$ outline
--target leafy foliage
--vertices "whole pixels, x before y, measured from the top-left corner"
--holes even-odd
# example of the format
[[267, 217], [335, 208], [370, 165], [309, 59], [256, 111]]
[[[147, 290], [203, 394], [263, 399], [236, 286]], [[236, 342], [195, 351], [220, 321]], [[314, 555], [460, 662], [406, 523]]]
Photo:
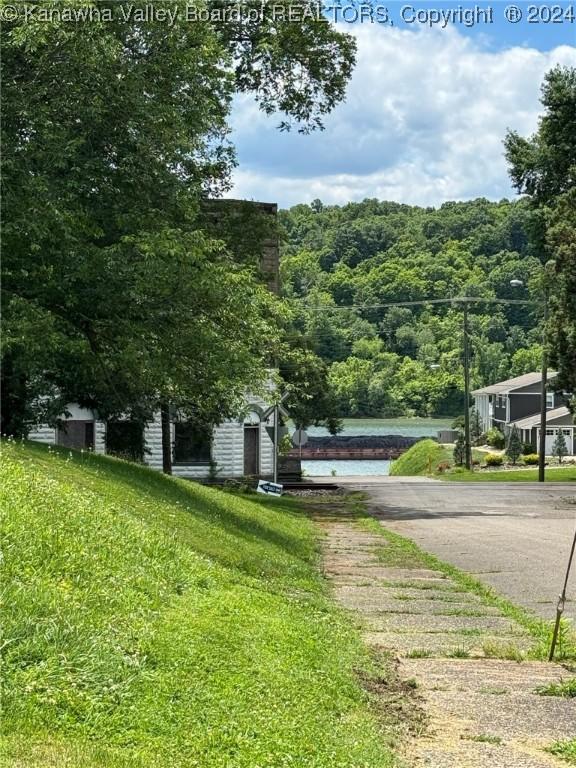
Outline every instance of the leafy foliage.
[[[239, 239], [214, 224], [202, 200], [226, 191], [235, 158], [228, 136], [228, 115], [234, 93], [252, 93], [266, 113], [280, 112], [286, 127], [290, 121], [307, 131], [321, 126], [323, 117], [341, 100], [354, 62], [354, 40], [326, 22], [313, 23], [308, 15], [299, 23], [271, 14], [267, 4], [261, 4], [262, 23], [251, 22], [250, 2], [239, 3], [237, 20], [219, 3], [189, 2], [186, 11], [174, 0], [162, 3], [163, 12], [177, 12], [175, 24], [138, 21], [139, 4], [49, 0], [2, 24], [2, 104], [4, 263], [3, 433], [24, 434], [30, 422], [52, 421], [70, 400], [97, 409], [103, 418], [121, 414], [144, 419], [159, 400], [173, 402], [202, 422], [221, 419], [236, 409], [242, 390], [262, 386], [277, 345], [281, 311], [255, 280], [261, 238]], [[88, 23], [69, 23], [61, 14], [80, 10], [107, 13], [111, 18], [91, 17]], [[41, 13], [57, 11], [52, 21], [43, 20]]]
[[[539, 273], [540, 263], [527, 240], [531, 213], [526, 203], [492, 203], [482, 199], [464, 203], [447, 203], [435, 210], [373, 200], [328, 207], [317, 201], [309, 205], [298, 205], [279, 214], [286, 234], [281, 265], [283, 289], [295, 308], [297, 329], [302, 343], [329, 365], [328, 377], [340, 416], [455, 415], [463, 411], [462, 338], [462, 317], [459, 305], [426, 303], [426, 299], [435, 300], [461, 296], [507, 299], [528, 298], [528, 288], [511, 288], [510, 279], [521, 278], [526, 285]], [[479, 386], [538, 368], [541, 356], [540, 337], [534, 312], [524, 306], [484, 304], [480, 301], [470, 306], [473, 386]], [[422, 301], [420, 305], [384, 307], [386, 303]]]
[[486, 440], [487, 444], [496, 449], [501, 449], [505, 447], [505, 437], [503, 433], [496, 427], [492, 427], [487, 431], [486, 436]]
[[551, 351], [552, 359], [559, 369], [558, 384], [571, 392], [576, 391], [576, 68], [557, 66], [547, 73], [544, 80], [541, 99], [544, 110], [536, 134], [529, 138], [521, 137], [515, 132], [509, 132], [505, 144], [511, 177], [518, 191], [527, 195], [534, 213], [535, 226], [532, 233], [535, 244], [555, 262], [555, 279], [551, 281], [552, 309], [548, 330], [552, 340]]

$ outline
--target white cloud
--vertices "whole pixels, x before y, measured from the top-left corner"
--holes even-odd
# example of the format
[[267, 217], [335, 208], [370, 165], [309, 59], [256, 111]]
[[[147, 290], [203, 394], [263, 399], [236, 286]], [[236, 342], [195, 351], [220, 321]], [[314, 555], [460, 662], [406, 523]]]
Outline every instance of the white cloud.
[[238, 145], [240, 165], [234, 176], [234, 196], [275, 201], [284, 206], [319, 198], [330, 204], [372, 197], [422, 205], [436, 205], [451, 199], [465, 199], [483, 196], [495, 199], [512, 195], [501, 144], [508, 127], [528, 135], [536, 129], [540, 109], [539, 92], [544, 73], [557, 63], [576, 66], [576, 48], [563, 45], [546, 53], [532, 48], [514, 47], [498, 51], [484, 50], [479, 43], [453, 29], [414, 32], [368, 25], [354, 28], [358, 41], [358, 64], [348, 90], [348, 100], [326, 119], [326, 131], [310, 136], [277, 133], [274, 121], [259, 113], [253, 102], [245, 98], [238, 101], [234, 116], [234, 139]]

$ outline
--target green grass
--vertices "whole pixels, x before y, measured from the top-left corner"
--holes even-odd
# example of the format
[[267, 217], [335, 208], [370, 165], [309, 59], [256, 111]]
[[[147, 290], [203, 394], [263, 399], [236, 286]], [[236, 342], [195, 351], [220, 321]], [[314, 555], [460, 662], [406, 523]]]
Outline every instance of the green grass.
[[424, 475], [435, 472], [439, 463], [445, 461], [451, 461], [453, 452], [431, 439], [425, 439], [416, 443], [391, 464], [390, 471], [390, 475], [397, 476], [407, 476]]
[[[416, 443], [391, 464], [390, 475], [399, 476], [405, 476], [430, 475], [436, 477], [444, 477], [446, 473], [437, 471], [439, 463], [453, 465], [453, 447], [440, 444], [431, 439], [425, 439]], [[480, 449], [472, 448], [473, 459], [479, 461], [484, 460], [486, 453]]]
[[[495, 471], [480, 471], [470, 472], [465, 470], [437, 475], [446, 481], [461, 482], [534, 482], [538, 480], [538, 469], [517, 469], [519, 470]], [[551, 467], [546, 469], [546, 480], [549, 482], [576, 482], [576, 466], [560, 468]]]
[[565, 761], [570, 765], [576, 765], [576, 739], [570, 739], [572, 740], [556, 742], [548, 750], [549, 752]]
[[151, 768], [159, 765], [183, 768], [384, 767], [392, 764], [390, 749], [371, 707], [369, 695], [357, 680], [379, 673], [348, 619], [330, 600], [317, 568], [317, 543], [313, 525], [297, 504], [288, 501], [241, 497], [161, 475], [150, 470], [112, 459], [48, 450], [45, 446], [4, 443], [2, 460], [4, 633], [2, 765], [8, 768]]
[[548, 696], [568, 698], [576, 698], [576, 678], [569, 678], [571, 679], [563, 680], [558, 683], [551, 683], [547, 685], [537, 687], [535, 690], [536, 693], [543, 696]]

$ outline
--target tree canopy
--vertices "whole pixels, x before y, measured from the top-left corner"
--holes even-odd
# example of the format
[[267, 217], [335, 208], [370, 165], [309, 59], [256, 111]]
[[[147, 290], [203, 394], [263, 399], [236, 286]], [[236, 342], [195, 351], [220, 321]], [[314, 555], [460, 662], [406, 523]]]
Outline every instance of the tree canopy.
[[[52, 0], [26, 4], [38, 12], [2, 24], [2, 104], [4, 260], [3, 432], [22, 434], [33, 420], [55, 418], [66, 401], [76, 400], [109, 415], [147, 411], [155, 401], [169, 397], [202, 418], [224, 418], [237, 404], [240, 391], [263, 383], [279, 334], [283, 310], [256, 280], [260, 241], [254, 237], [249, 248], [211, 226], [201, 201], [226, 190], [235, 158], [228, 136], [228, 117], [233, 94], [252, 93], [264, 111], [280, 113], [283, 128], [293, 124], [306, 131], [321, 127], [323, 118], [341, 98], [354, 61], [354, 42], [326, 22], [294, 23], [263, 11], [259, 24], [252, 23], [248, 13], [222, 21], [212, 14], [224, 3], [188, 3], [187, 13], [198, 12], [197, 22], [181, 17], [181, 4], [167, 0], [162, 8], [180, 11], [174, 24], [144, 21], [126, 9], [145, 9], [145, 3], [113, 3], [106, 0]], [[87, 21], [63, 21], [62, 10], [94, 12]], [[37, 14], [54, 12], [49, 24]], [[247, 11], [254, 3], [237, 4]]]
[[521, 137], [517, 132], [509, 132], [505, 144], [511, 177], [518, 191], [527, 197], [537, 223], [535, 242], [539, 245], [541, 261], [552, 259], [555, 263], [555, 278], [551, 287], [551, 315], [548, 329], [552, 361], [559, 369], [559, 384], [572, 392], [576, 392], [576, 68], [557, 66], [548, 73], [543, 82], [541, 99], [544, 110], [536, 134], [529, 138]]
[[[477, 201], [444, 204], [436, 210], [373, 200], [339, 206], [325, 206], [319, 201], [280, 212], [285, 238], [281, 268], [284, 292], [294, 304], [301, 342], [323, 359], [329, 368], [328, 376], [339, 416], [455, 415], [463, 410], [462, 341], [462, 314], [460, 305], [426, 303], [458, 297], [528, 299], [528, 288], [512, 288], [510, 280], [517, 277], [527, 285], [539, 272], [540, 262], [528, 237], [531, 210], [525, 203]], [[469, 307], [472, 348], [472, 382], [475, 387], [539, 368], [541, 355], [537, 315], [531, 307], [477, 302]], [[415, 305], [386, 307], [380, 305], [398, 302], [423, 302]]]

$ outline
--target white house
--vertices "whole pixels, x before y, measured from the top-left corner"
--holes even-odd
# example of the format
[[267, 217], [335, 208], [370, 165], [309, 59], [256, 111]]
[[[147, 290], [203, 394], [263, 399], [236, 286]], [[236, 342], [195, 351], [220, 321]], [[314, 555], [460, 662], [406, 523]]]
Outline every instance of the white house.
[[[274, 412], [263, 418], [270, 406], [261, 398], [249, 395], [246, 400], [246, 415], [236, 419], [228, 420], [210, 430], [196, 429], [192, 423], [174, 418], [171, 422], [171, 440], [173, 452], [172, 474], [179, 477], [203, 479], [214, 475], [219, 478], [239, 478], [245, 476], [271, 476], [273, 472], [273, 443], [266, 428], [272, 430], [274, 422]], [[61, 427], [40, 426], [30, 431], [29, 439], [44, 443], [64, 446], [76, 449], [92, 450], [102, 455], [108, 452], [108, 431], [122, 426], [130, 428], [131, 422], [115, 422], [110, 425], [100, 419], [94, 411], [72, 404], [67, 406], [68, 415], [61, 417]], [[142, 451], [139, 457], [145, 464], [162, 471], [162, 445], [160, 416], [158, 412], [153, 420], [145, 425], [142, 436]]]

